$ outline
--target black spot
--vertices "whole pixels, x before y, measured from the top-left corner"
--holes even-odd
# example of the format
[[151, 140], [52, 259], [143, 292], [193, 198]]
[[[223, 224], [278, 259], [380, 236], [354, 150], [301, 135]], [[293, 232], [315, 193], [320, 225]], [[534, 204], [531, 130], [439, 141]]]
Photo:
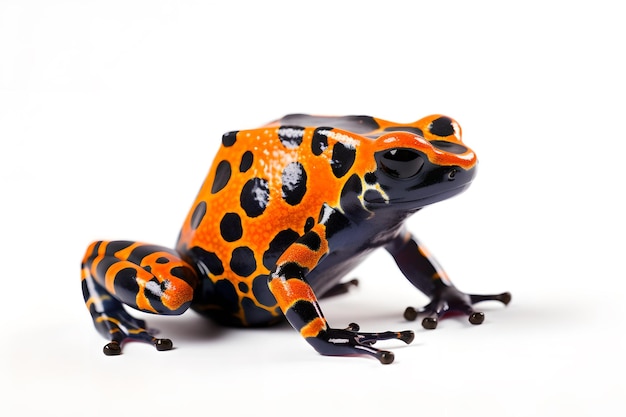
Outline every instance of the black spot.
[[358, 174], [353, 174], [344, 185], [342, 189], [340, 203], [343, 210], [348, 217], [356, 221], [360, 221], [369, 217], [372, 214], [364, 208], [359, 198], [362, 192], [362, 184]]
[[408, 126], [392, 126], [384, 129], [386, 132], [395, 131], [403, 131], [413, 133], [420, 136], [421, 137], [423, 137], [423, 132], [420, 128]]
[[222, 138], [222, 142], [223, 146], [228, 147], [233, 146], [236, 141], [236, 136], [238, 132], [239, 131], [231, 131], [233, 132], [228, 132], [223, 135]]
[[376, 184], [377, 180], [376, 174], [373, 172], [369, 172], [364, 175], [364, 179], [366, 183], [371, 185]]
[[[82, 267], [88, 266], [90, 267], [95, 258], [99, 256], [99, 251], [100, 247], [103, 243], [102, 241], [98, 241], [98, 242], [94, 244], [92, 250], [88, 253], [90, 254], [85, 254], [85, 259], [81, 266]], [[109, 251], [106, 248], [105, 246], [105, 251]], [[85, 280], [83, 280], [84, 284]]]
[[282, 197], [287, 203], [293, 206], [299, 204], [306, 193], [307, 187], [306, 189], [307, 175], [303, 166], [298, 162], [291, 162], [284, 168], [282, 175]]
[[231, 176], [231, 167], [228, 161], [222, 160], [218, 165], [216, 170], [214, 179], [211, 191], [212, 195], [218, 192], [224, 188], [228, 182]]
[[[112, 241], [107, 244], [105, 251], [105, 255], [113, 255], [117, 252], [130, 246], [136, 242], [130, 241]], [[94, 249], [95, 253], [92, 255], [97, 256], [97, 252], [95, 247]], [[99, 249], [101, 242], [95, 246]]]
[[198, 204], [195, 208], [190, 221], [190, 226], [192, 230], [196, 230], [197, 229], [206, 213], [206, 211], [207, 205], [205, 201], [202, 201], [198, 203]]
[[246, 151], [242, 156], [239, 168], [240, 172], [245, 172], [252, 166], [253, 160], [253, 153], [250, 151]]
[[328, 146], [328, 132], [333, 128], [327, 127], [320, 127], [315, 130], [313, 134], [311, 148], [312, 146], [312, 153], [317, 156], [321, 155]]
[[119, 271], [115, 274], [114, 284], [115, 294], [118, 299], [125, 300], [135, 300], [136, 296], [139, 291], [139, 286], [136, 280], [136, 276], [137, 272], [134, 268], [124, 268]]
[[155, 262], [159, 264], [164, 264], [169, 262], [169, 259], [165, 257], [160, 257], [156, 259]]
[[360, 179], [357, 174], [353, 174], [345, 183], [341, 193], [342, 201], [344, 197], [350, 194], [360, 195], [362, 191], [362, 184]]
[[[193, 272], [189, 270], [189, 268], [182, 266], [176, 266], [176, 267], [170, 269], [170, 274], [175, 277], [180, 278], [188, 282], [190, 281], [190, 277], [194, 276]], [[192, 277], [192, 282], [196, 282], [195, 281]]]
[[147, 265], [142, 267], [146, 272], [151, 273], [152, 273], [152, 267], [149, 265]]
[[220, 231], [221, 235], [225, 241], [230, 242], [236, 241], [242, 237], [243, 232], [241, 220], [240, 216], [236, 213], [226, 213], [222, 219], [220, 223]]
[[[341, 213], [332, 209], [325, 205], [320, 212], [320, 217], [318, 222], [321, 222], [327, 215], [327, 219], [325, 221], [325, 236], [327, 240], [340, 231], [350, 226], [350, 221]], [[326, 214], [326, 210], [332, 210], [330, 214]]]
[[338, 141], [333, 147], [333, 151], [331, 164], [332, 172], [337, 178], [341, 178], [343, 176], [349, 171], [353, 164], [355, 160], [356, 155], [356, 151], [354, 148], [350, 148]]
[[300, 329], [311, 321], [319, 317], [318, 309], [314, 306], [311, 302], [303, 300], [299, 300], [291, 306], [291, 308], [286, 312], [286, 316], [289, 321], [296, 329]]
[[159, 282], [155, 277], [149, 281], [154, 285], [146, 285], [143, 292], [146, 297], [150, 302], [151, 306], [159, 313], [163, 313], [171, 310], [162, 304], [161, 295], [165, 291], [171, 286], [171, 282], [169, 280], [165, 280], [159, 283]]
[[243, 246], [234, 249], [232, 255], [230, 263], [230, 267], [233, 272], [239, 276], [246, 277], [252, 274], [256, 269], [256, 261], [254, 256], [254, 252], [247, 246]]
[[279, 231], [270, 243], [268, 248], [263, 255], [263, 264], [268, 270], [272, 270], [276, 267], [276, 262], [285, 250], [297, 240], [300, 236], [298, 233], [291, 229]]
[[305, 233], [309, 231], [314, 227], [315, 223], [315, 221], [313, 217], [308, 217], [305, 223], [304, 230]]
[[385, 203], [386, 201], [383, 195], [377, 190], [371, 189], [369, 189], [364, 192], [363, 198], [366, 203]]
[[257, 217], [263, 213], [269, 202], [269, 185], [266, 180], [259, 178], [252, 178], [243, 186], [240, 197], [240, 202], [241, 206], [249, 217]]
[[[98, 241], [94, 246], [92, 252], [91, 251], [90, 257], [94, 257], [98, 255], [99, 249], [100, 247], [103, 243], [103, 241]], [[111, 242], [109, 243], [113, 243], [115, 242]]]
[[318, 251], [321, 246], [321, 238], [317, 233], [313, 232], [308, 232], [301, 237], [297, 242], [306, 246], [313, 251]]
[[444, 116], [439, 118], [432, 121], [428, 128], [431, 134], [443, 137], [452, 135], [456, 132], [452, 123], [452, 119]]
[[118, 262], [119, 262], [119, 259], [113, 256], [105, 256], [97, 263], [96, 270], [96, 275], [99, 276], [104, 277], [109, 267]]
[[309, 322], [319, 317], [319, 312], [315, 305], [308, 301], [304, 300], [299, 300], [292, 306], [292, 310], [298, 313], [299, 316], [308, 322]]
[[455, 154], [461, 154], [465, 153], [468, 149], [464, 146], [456, 143], [446, 141], [438, 140], [434, 140], [429, 142], [434, 146], [444, 151]]
[[219, 299], [220, 305], [225, 311], [233, 313], [237, 312], [239, 309], [239, 298], [233, 283], [232, 283], [226, 279], [221, 279], [215, 283], [214, 288], [216, 297]]
[[288, 148], [296, 148], [302, 143], [304, 132], [304, 128], [297, 126], [281, 126], [278, 130], [278, 136], [283, 145]]
[[163, 252], [178, 256], [177, 254], [173, 253], [173, 251], [167, 248], [156, 245], [142, 244], [135, 247], [128, 256], [127, 259], [128, 261], [137, 265], [140, 265], [143, 259], [147, 256], [152, 255], [157, 252]]
[[194, 247], [189, 250], [191, 254], [190, 258], [195, 260], [195, 262], [201, 270], [202, 275], [205, 275], [210, 272], [211, 274], [216, 276], [220, 275], [224, 273], [224, 268], [222, 263], [219, 257], [215, 253], [207, 251], [199, 247]]
[[268, 306], [272, 306], [276, 304], [275, 298], [269, 290], [268, 281], [269, 275], [259, 275], [254, 278], [252, 285], [252, 291], [254, 296], [257, 301], [263, 305]]
[[244, 282], [242, 281], [238, 283], [238, 287], [239, 291], [244, 292], [242, 293], [247, 293], [249, 290], [249, 286]]
[[275, 270], [277, 274], [288, 279], [293, 278], [304, 280], [304, 277], [309, 269], [302, 266], [295, 262], [287, 262], [282, 265]]

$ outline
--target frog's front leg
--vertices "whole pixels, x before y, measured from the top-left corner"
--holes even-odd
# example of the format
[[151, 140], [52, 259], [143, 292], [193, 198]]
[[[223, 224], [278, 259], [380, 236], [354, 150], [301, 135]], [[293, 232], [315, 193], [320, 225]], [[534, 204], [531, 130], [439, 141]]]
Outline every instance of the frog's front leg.
[[152, 344], [159, 350], [168, 350], [172, 348], [172, 342], [168, 339], [157, 339], [146, 330], [144, 321], [134, 318], [125, 311], [123, 303], [144, 312], [173, 315], [182, 314], [190, 305], [197, 282], [197, 277], [193, 269], [185, 262], [173, 250], [158, 246], [128, 241], [101, 241], [92, 243], [87, 250], [82, 263], [82, 286], [84, 298], [96, 328], [105, 337], [111, 341], [102, 349], [106, 355], [116, 355], [121, 353], [121, 344], [128, 340], [136, 340]]
[[511, 295], [507, 292], [499, 294], [485, 295], [467, 294], [460, 291], [454, 286], [438, 263], [410, 233], [403, 232], [385, 247], [394, 258], [400, 269], [413, 285], [429, 297], [431, 301], [424, 307], [418, 310], [413, 307], [407, 307], [404, 314], [407, 320], [415, 320], [419, 315], [424, 316], [422, 326], [427, 329], [435, 329], [440, 318], [449, 313], [455, 313], [466, 314], [471, 324], [481, 324], [484, 320], [484, 313], [474, 310], [473, 305], [482, 301], [495, 300], [507, 305], [511, 299]]
[[415, 334], [411, 331], [372, 333], [359, 332], [359, 326], [351, 323], [346, 329], [338, 329], [330, 327], [323, 315], [314, 292], [306, 280], [307, 273], [313, 269], [328, 252], [328, 243], [325, 237], [325, 226], [319, 224], [289, 247], [278, 260], [276, 270], [270, 275], [269, 287], [290, 324], [321, 354], [335, 356], [357, 355], [366, 354], [376, 357], [381, 363], [386, 364], [393, 362], [394, 356], [392, 352], [371, 347], [375, 342], [380, 340], [399, 339], [408, 344], [413, 340]]

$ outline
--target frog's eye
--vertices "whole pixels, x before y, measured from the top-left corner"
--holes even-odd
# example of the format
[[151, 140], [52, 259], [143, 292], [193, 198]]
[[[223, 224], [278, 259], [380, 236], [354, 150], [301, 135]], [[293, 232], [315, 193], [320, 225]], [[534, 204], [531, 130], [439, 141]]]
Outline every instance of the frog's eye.
[[394, 178], [403, 179], [409, 178], [415, 176], [420, 170], [424, 164], [424, 161], [420, 154], [410, 149], [392, 149], [384, 153], [380, 159], [381, 168], [385, 173]]

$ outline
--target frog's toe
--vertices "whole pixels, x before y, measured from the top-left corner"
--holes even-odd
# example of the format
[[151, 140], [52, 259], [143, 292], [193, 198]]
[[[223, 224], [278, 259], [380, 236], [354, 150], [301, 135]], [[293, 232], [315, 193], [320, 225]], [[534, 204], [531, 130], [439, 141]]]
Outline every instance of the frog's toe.
[[483, 323], [485, 316], [483, 312], [474, 312], [469, 315], [468, 320], [471, 324], [478, 325]]
[[462, 314], [467, 316], [470, 323], [474, 325], [479, 325], [484, 322], [485, 316], [484, 312], [474, 310], [473, 305], [483, 301], [498, 301], [507, 306], [511, 300], [511, 294], [507, 292], [499, 294], [484, 295], [470, 294], [466, 294], [453, 287], [446, 287], [436, 293], [429, 304], [419, 310], [413, 307], [407, 307], [404, 313], [405, 319], [412, 321], [416, 320], [419, 316], [423, 316], [422, 323], [422, 328], [431, 330], [436, 328], [440, 319], [449, 314]]
[[145, 321], [134, 318], [122, 310], [118, 310], [109, 315], [99, 314], [94, 318], [94, 322], [98, 331], [106, 338], [110, 341], [103, 348], [103, 353], [108, 356], [115, 356], [120, 355], [126, 342], [131, 341], [135, 341], [153, 345], [159, 351], [172, 350], [173, 344], [170, 339], [153, 337], [155, 330], [149, 330], [144, 327]]
[[307, 341], [320, 353], [324, 355], [335, 356], [368, 355], [377, 359], [382, 364], [389, 364], [393, 362], [395, 357], [393, 353], [389, 351], [372, 347], [377, 341], [394, 339], [403, 341], [408, 344], [412, 342], [414, 338], [414, 332], [410, 330], [396, 332], [390, 331], [374, 333], [368, 333], [360, 332], [358, 324], [352, 323], [345, 329], [337, 329], [329, 328], [321, 332], [318, 336], [307, 338]]
[[429, 316], [430, 317], [425, 317], [422, 321], [422, 327], [426, 329], [432, 330], [436, 328], [438, 324], [438, 318]]
[[173, 343], [170, 339], [160, 338], [138, 337], [128, 336], [123, 338], [123, 340], [113, 340], [105, 345], [103, 348], [103, 353], [107, 356], [116, 356], [122, 354], [122, 348], [124, 341], [129, 340], [133, 340], [152, 344], [156, 349], [158, 351], [165, 351], [173, 349]]
[[423, 316], [422, 323], [422, 327], [425, 329], [432, 330], [436, 328], [440, 318], [444, 316], [449, 310], [449, 304], [444, 300], [433, 299], [433, 301], [421, 309], [418, 310], [413, 307], [407, 307], [404, 313], [405, 319], [412, 321], [416, 320], [418, 316]]
[[393, 362], [395, 358], [395, 356], [393, 353], [389, 351], [384, 351], [382, 350], [377, 352], [376, 356], [378, 360], [379, 360], [381, 364], [389, 364]]
[[469, 295], [472, 304], [475, 304], [479, 302], [486, 301], [498, 301], [506, 305], [510, 303], [512, 296], [510, 292], [503, 292], [505, 293], [487, 295], [473, 294]]
[[122, 351], [120, 343], [117, 341], [111, 341], [110, 343], [106, 344], [103, 348], [103, 353], [107, 356], [113, 356], [120, 355]]
[[154, 344], [157, 350], [160, 351], [165, 351], [170, 350], [173, 348], [173, 344], [171, 340], [169, 339], [161, 339], [155, 338], [154, 340]]

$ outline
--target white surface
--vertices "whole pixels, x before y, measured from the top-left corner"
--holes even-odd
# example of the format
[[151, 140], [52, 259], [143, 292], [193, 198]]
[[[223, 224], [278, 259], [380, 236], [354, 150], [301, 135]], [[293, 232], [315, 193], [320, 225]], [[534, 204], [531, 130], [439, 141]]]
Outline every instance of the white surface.
[[[0, 1], [0, 165], [3, 341], [0, 345], [0, 414], [9, 416], [142, 415], [160, 416], [277, 414], [338, 415], [384, 412], [426, 416], [622, 416], [625, 412], [624, 202], [624, 27], [620, 12], [608, 2], [429, 2], [284, 2], [179, 2]], [[389, 367], [368, 359], [319, 357], [289, 326], [252, 330], [220, 329], [190, 312], [181, 317], [149, 317], [151, 325], [175, 341], [176, 350], [162, 353], [140, 343], [127, 345], [121, 357], [104, 357], [100, 350], [105, 341], [95, 332], [81, 298], [78, 264], [89, 241], [101, 238], [133, 239], [172, 245], [224, 131], [254, 127], [290, 112], [329, 114], [368, 114], [399, 121], [413, 120], [434, 112], [454, 116], [464, 128], [464, 139], [481, 158], [480, 173], [468, 193], [423, 211], [411, 221], [411, 227], [433, 252], [460, 288], [473, 292], [512, 291], [513, 303], [507, 308], [487, 303], [485, 324], [474, 328], [461, 319], [446, 320], [432, 333], [402, 319], [404, 307], [426, 302], [401, 276], [388, 256], [380, 252], [356, 273], [363, 285], [350, 295], [321, 302], [327, 317], [337, 327], [356, 320], [364, 330], [418, 329], [413, 345], [385, 343], [397, 356]]]

